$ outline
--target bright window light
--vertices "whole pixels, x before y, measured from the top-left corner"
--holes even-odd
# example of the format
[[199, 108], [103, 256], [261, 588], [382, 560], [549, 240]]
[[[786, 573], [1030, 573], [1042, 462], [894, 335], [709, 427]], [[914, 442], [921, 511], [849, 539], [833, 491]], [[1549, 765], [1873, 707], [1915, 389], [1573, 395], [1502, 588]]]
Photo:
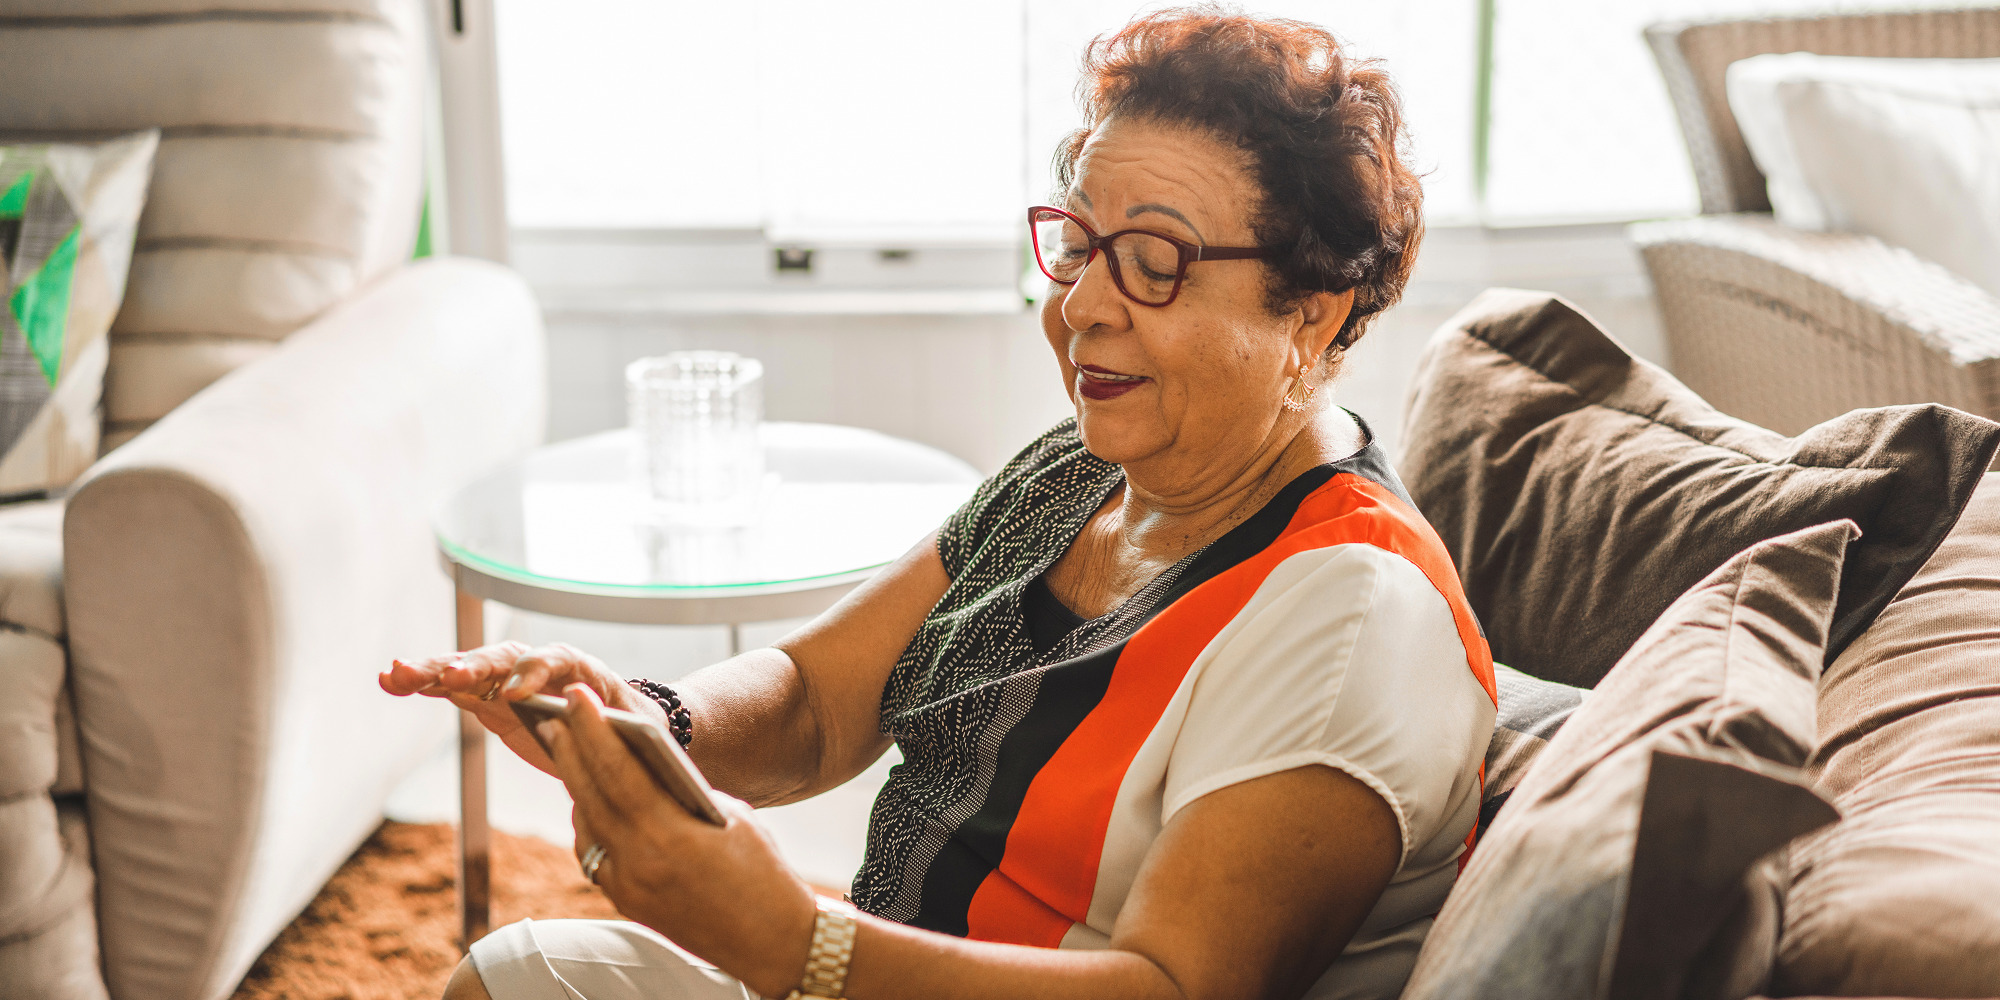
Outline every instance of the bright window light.
[[[510, 215], [523, 228], [760, 229], [779, 242], [890, 244], [1015, 242], [1021, 207], [1048, 194], [1050, 157], [1058, 140], [1077, 124], [1074, 90], [1083, 45], [1149, 7], [1126, 0], [983, 0], [979, 3], [937, 3], [932, 0], [745, 0], [721, 4], [661, 4], [651, 0], [499, 0], [498, 23]], [[1473, 35], [1464, 0], [1290, 0], [1259, 11], [1326, 24], [1358, 54], [1385, 59], [1403, 89], [1434, 219], [1473, 215], [1470, 156]]]
[[[667, 4], [652, 0], [497, 0], [510, 212], [523, 228], [755, 230], [778, 242], [887, 246], [1015, 243], [1022, 206], [1048, 196], [1050, 155], [1059, 139], [1077, 124], [1074, 90], [1083, 45], [1155, 5], [1123, 0], [846, 0], [746, 0], [709, 4]], [[1637, 218], [1693, 212], [1697, 199], [1677, 125], [1641, 30], [1651, 22], [1860, 6], [1830, 0], [1690, 0], [1267, 0], [1251, 10], [1326, 25], [1357, 55], [1382, 59], [1401, 88], [1432, 225]], [[1483, 3], [1494, 12], [1488, 156], [1483, 200], [1473, 150], [1480, 91], [1478, 29]]]
[[1693, 214], [1699, 202], [1684, 143], [1659, 71], [1641, 33], [1647, 25], [1669, 20], [1723, 20], [1765, 15], [1814, 14], [1856, 9], [1879, 10], [1938, 5], [1876, 0], [1620, 0], [1496, 0], [1490, 163], [1484, 217], [1496, 223], [1627, 219]]

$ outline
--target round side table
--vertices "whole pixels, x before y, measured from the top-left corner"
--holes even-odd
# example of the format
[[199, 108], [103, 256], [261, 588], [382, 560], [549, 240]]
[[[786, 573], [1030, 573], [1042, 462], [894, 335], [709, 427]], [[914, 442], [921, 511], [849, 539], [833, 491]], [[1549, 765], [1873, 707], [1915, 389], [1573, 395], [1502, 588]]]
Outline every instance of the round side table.
[[[760, 432], [770, 481], [760, 502], [724, 526], [688, 526], [662, 521], [632, 469], [636, 438], [624, 429], [543, 447], [459, 490], [434, 519], [438, 549], [457, 590], [457, 645], [468, 650], [483, 643], [485, 600], [540, 614], [633, 624], [723, 625], [729, 628], [731, 655], [741, 652], [741, 623], [816, 615], [914, 545], [967, 498], [981, 478], [969, 465], [933, 448], [863, 429], [821, 424], [765, 423]], [[460, 715], [459, 897], [465, 946], [490, 930], [490, 865], [484, 729], [468, 712]]]

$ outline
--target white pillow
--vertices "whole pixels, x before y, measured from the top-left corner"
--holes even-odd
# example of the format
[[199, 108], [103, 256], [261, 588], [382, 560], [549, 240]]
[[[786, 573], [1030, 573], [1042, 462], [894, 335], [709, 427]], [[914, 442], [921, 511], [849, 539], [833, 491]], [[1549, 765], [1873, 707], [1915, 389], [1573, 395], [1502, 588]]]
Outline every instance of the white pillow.
[[1837, 57], [1792, 53], [1752, 57], [1729, 65], [1725, 81], [1730, 105], [1753, 158], [1766, 177], [1776, 219], [1797, 228], [1864, 233], [1917, 253], [2000, 295], [2000, 59], [1913, 59]]

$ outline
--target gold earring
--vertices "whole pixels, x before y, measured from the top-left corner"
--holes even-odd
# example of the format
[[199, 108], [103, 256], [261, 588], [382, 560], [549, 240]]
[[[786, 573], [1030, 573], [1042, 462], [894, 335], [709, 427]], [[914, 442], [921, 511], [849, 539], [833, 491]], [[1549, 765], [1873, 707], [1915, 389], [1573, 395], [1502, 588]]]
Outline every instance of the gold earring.
[[1301, 365], [1296, 376], [1282, 398], [1281, 402], [1285, 409], [1296, 412], [1305, 410], [1317, 388], [1306, 384], [1305, 377], [1313, 367], [1311, 363]]

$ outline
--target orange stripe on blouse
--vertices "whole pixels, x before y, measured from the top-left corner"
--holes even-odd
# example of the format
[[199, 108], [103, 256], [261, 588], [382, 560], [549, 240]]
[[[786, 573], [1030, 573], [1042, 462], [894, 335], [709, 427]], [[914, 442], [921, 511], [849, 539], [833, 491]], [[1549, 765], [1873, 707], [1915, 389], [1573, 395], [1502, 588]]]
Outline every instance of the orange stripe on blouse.
[[1428, 523], [1389, 490], [1360, 476], [1338, 473], [1302, 501], [1283, 533], [1262, 551], [1196, 587], [1137, 631], [1121, 652], [1104, 696], [1032, 780], [1009, 832], [1001, 864], [980, 884], [967, 909], [969, 938], [1056, 947], [1072, 924], [1086, 919], [1117, 794], [1126, 771], [1203, 649], [1243, 609], [1278, 563], [1304, 550], [1356, 542], [1371, 544], [1409, 559], [1448, 600], [1471, 669], [1491, 698], [1496, 695], [1491, 660], [1445, 550]]

